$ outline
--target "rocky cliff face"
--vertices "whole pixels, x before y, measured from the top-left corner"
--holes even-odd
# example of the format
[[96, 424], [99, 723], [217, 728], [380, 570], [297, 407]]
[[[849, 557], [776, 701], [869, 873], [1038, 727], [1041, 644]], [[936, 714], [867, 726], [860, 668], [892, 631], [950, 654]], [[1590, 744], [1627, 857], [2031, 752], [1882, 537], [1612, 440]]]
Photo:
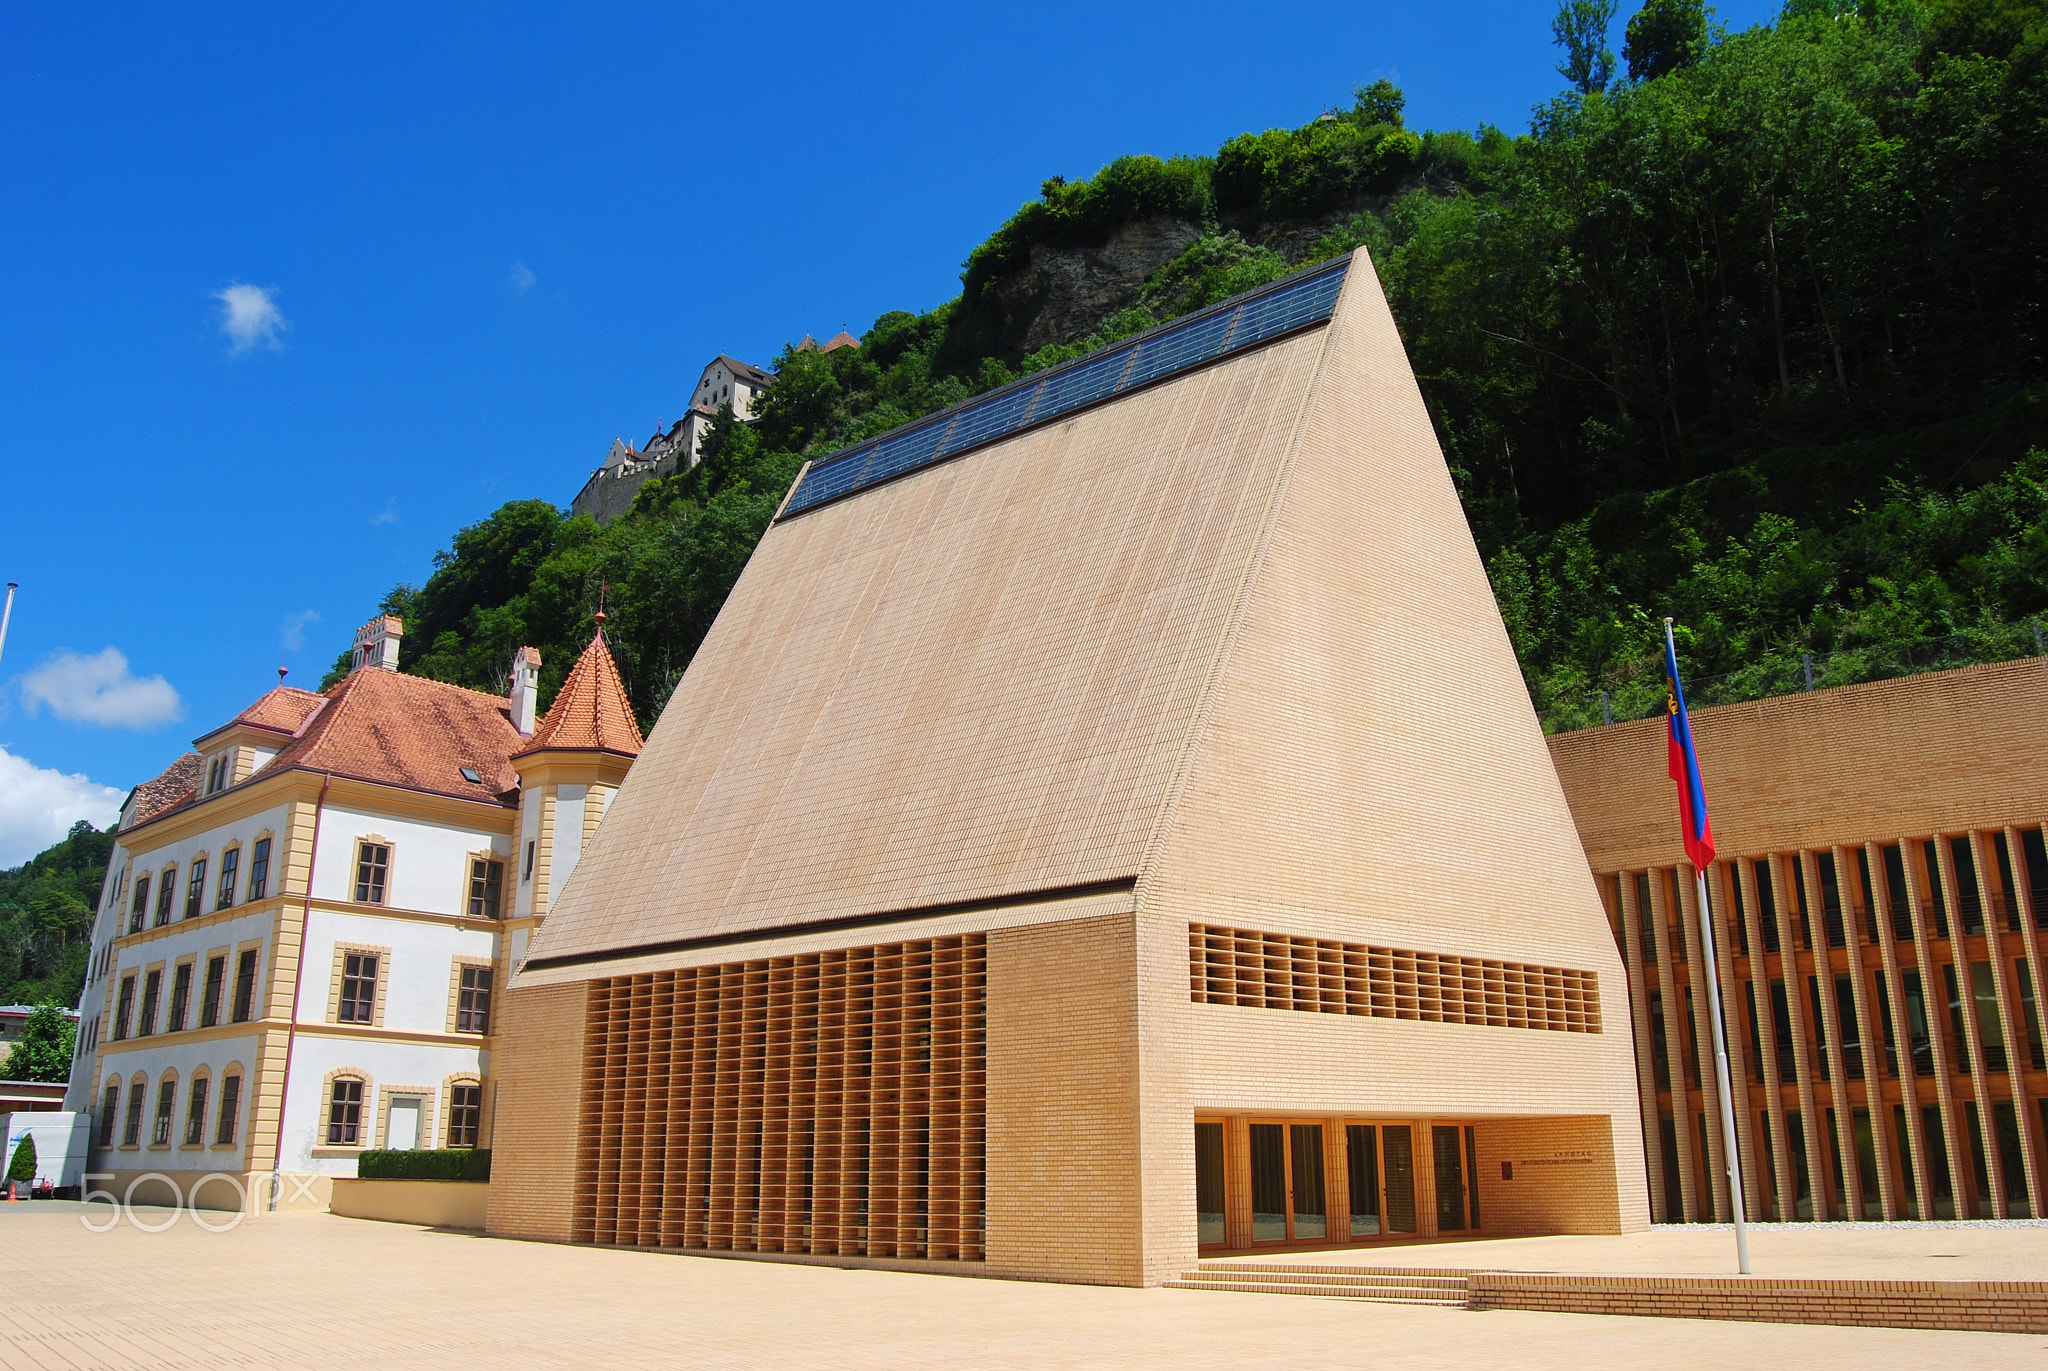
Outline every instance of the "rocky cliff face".
[[1106, 317], [1131, 305], [1147, 279], [1202, 234], [1200, 224], [1175, 218], [1155, 217], [1124, 224], [1099, 247], [1056, 249], [1040, 244], [1032, 246], [1028, 267], [995, 284], [986, 301], [1001, 318], [1000, 332], [1009, 350], [1028, 352], [1052, 343], [1069, 343], [1085, 337]]

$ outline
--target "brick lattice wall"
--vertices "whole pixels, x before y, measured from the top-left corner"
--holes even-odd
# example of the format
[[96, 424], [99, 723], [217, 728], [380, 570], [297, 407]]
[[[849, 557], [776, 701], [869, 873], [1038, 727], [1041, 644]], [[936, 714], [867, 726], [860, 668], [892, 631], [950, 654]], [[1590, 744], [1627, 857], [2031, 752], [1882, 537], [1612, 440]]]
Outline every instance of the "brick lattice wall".
[[1348, 943], [1283, 934], [1193, 924], [1189, 925], [1191, 996], [1194, 1002], [1459, 1024], [1588, 1033], [1601, 1033], [1598, 978], [1595, 972]]
[[968, 935], [609, 978], [592, 983], [584, 1039], [582, 1109], [577, 1145], [574, 1232], [577, 1241], [649, 1247], [975, 1261], [983, 1258], [986, 938]]

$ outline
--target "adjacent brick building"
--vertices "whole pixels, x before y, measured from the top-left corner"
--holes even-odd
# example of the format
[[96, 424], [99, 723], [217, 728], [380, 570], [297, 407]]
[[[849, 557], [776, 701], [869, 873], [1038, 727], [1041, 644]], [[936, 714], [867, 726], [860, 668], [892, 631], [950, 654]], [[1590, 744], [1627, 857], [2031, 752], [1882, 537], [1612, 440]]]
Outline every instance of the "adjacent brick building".
[[[1719, 851], [1706, 880], [1722, 970], [1743, 1185], [1750, 1217], [1800, 1220], [2040, 1216], [2048, 1202], [2048, 1089], [2038, 997], [2048, 936], [2048, 862], [2041, 825], [2048, 812], [2048, 749], [2038, 729], [2048, 713], [2048, 659], [2037, 658], [1696, 711], [1692, 718]], [[1683, 858], [1665, 755], [1665, 723], [1659, 718], [1557, 736], [1550, 746], [1627, 968], [1652, 1207], [1658, 1221], [1726, 1219], [1730, 1206], [1707, 1019], [1693, 869]]]
[[1210, 1251], [1467, 1233], [1622, 1232], [1649, 1220], [1624, 971], [1463, 515], [1375, 274], [1362, 252], [1001, 389], [808, 467], [766, 534], [512, 983], [504, 1011], [490, 1227], [497, 1234], [1131, 1284], [1159, 1283]]

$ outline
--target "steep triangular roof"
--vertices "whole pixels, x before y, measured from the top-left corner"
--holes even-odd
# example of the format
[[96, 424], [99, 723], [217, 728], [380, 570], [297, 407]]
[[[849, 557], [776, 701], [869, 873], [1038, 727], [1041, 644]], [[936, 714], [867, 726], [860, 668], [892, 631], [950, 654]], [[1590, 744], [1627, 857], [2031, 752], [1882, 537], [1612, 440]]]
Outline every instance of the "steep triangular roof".
[[1487, 579], [1377, 278], [1362, 250], [1322, 318], [1273, 292], [1240, 306], [1258, 341], [1228, 352], [1232, 313], [1207, 315], [1054, 379], [1091, 397], [1044, 423], [1013, 426], [965, 412], [900, 436], [955, 434], [922, 465], [898, 464], [885, 442], [846, 476], [814, 466], [830, 497], [790, 504], [762, 538], [532, 947], [533, 975], [642, 949], [940, 909], [967, 910], [1120, 888], [1163, 925], [1313, 926], [1355, 942], [1513, 957], [1620, 973], [1612, 941]]
[[842, 330], [822, 346], [821, 351], [829, 353], [842, 348], [850, 347], [859, 348], [859, 341], [846, 331]]
[[600, 631], [581, 654], [530, 742], [515, 755], [521, 757], [548, 750], [603, 751], [629, 757], [638, 756], [644, 742], [613, 659]]

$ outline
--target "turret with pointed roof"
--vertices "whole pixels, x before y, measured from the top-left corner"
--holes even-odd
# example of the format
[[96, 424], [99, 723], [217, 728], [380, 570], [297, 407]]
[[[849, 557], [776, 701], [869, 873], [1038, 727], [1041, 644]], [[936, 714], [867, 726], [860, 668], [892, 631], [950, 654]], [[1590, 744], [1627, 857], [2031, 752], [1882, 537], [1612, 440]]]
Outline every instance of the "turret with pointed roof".
[[522, 786], [521, 873], [514, 916], [545, 916], [644, 743], [615, 662], [603, 637], [601, 610], [598, 630], [579, 657], [528, 744], [510, 758]]

